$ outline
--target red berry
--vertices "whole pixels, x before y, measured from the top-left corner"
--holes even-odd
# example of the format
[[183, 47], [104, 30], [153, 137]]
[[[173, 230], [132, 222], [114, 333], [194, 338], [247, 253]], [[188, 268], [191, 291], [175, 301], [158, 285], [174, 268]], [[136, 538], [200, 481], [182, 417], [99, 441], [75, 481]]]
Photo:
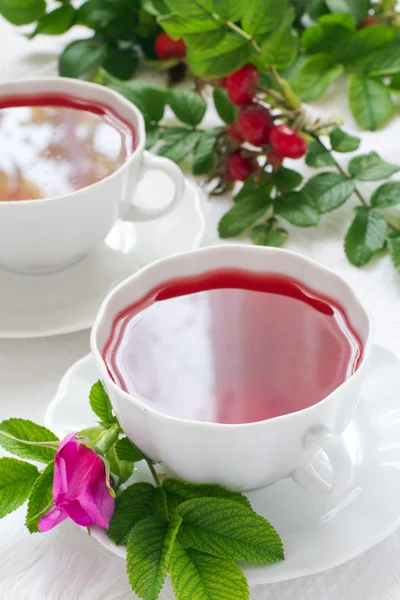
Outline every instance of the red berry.
[[155, 44], [155, 50], [157, 57], [161, 60], [166, 60], [172, 58], [183, 58], [186, 54], [186, 45], [183, 39], [174, 40], [168, 36], [166, 32], [162, 32], [156, 37]]
[[272, 150], [268, 152], [267, 156], [268, 160], [272, 165], [274, 171], [277, 171], [283, 163], [284, 157], [278, 152], [273, 148]]
[[250, 103], [253, 99], [260, 81], [260, 76], [256, 68], [252, 64], [247, 64], [235, 72], [230, 74], [227, 78], [226, 87], [231, 102], [237, 105], [244, 105]]
[[238, 150], [229, 155], [228, 160], [228, 170], [230, 175], [232, 179], [236, 180], [245, 181], [256, 169], [256, 165], [249, 159], [241, 155], [240, 151]]
[[300, 158], [306, 154], [307, 150], [307, 145], [306, 141], [287, 125], [281, 124], [283, 125], [274, 126], [271, 131], [270, 138], [270, 142], [275, 150], [279, 152], [284, 157], [295, 159]]
[[255, 146], [264, 146], [269, 142], [270, 134], [273, 123], [269, 112], [263, 105], [256, 103], [252, 103], [240, 109], [239, 115], [237, 121], [237, 129], [244, 139]]
[[379, 24], [379, 20], [376, 16], [372, 15], [368, 15], [361, 23], [359, 26], [359, 29], [362, 29], [366, 27], [377, 25]]

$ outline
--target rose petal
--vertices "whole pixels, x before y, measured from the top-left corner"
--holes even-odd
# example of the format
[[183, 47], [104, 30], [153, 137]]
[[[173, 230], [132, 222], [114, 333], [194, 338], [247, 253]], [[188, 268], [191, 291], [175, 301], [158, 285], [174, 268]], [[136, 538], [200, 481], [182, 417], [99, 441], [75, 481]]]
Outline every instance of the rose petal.
[[79, 525], [87, 527], [92, 526], [94, 523], [93, 519], [88, 515], [84, 509], [83, 509], [78, 501], [75, 500], [70, 502], [63, 504], [62, 508], [73, 521]]
[[115, 500], [111, 495], [106, 485], [104, 473], [103, 479], [97, 482], [80, 497], [80, 504], [93, 520], [93, 522], [103, 528], [108, 529], [110, 520], [114, 512], [115, 504]]
[[63, 510], [57, 507], [54, 507], [49, 510], [49, 512], [41, 518], [38, 524], [39, 531], [46, 532], [53, 528], [60, 523], [65, 520], [68, 516]]

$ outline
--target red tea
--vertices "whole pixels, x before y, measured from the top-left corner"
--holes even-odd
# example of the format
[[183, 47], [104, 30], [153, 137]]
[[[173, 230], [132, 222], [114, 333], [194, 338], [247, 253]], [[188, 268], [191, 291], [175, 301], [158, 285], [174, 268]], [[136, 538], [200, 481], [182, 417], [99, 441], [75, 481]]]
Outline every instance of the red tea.
[[110, 375], [119, 386], [158, 411], [172, 416], [191, 420], [233, 424], [259, 421], [298, 411], [318, 403], [352, 375], [357, 368], [362, 355], [361, 343], [340, 306], [288, 277], [272, 274], [252, 274], [244, 271], [224, 269], [193, 277], [168, 281], [159, 286], [139, 302], [123, 311], [115, 320], [103, 354]]
[[0, 201], [38, 199], [66, 195], [103, 179], [113, 173], [125, 162], [132, 152], [135, 142], [135, 133], [132, 128], [107, 107], [71, 97], [53, 94], [33, 96], [17, 96], [0, 99]]

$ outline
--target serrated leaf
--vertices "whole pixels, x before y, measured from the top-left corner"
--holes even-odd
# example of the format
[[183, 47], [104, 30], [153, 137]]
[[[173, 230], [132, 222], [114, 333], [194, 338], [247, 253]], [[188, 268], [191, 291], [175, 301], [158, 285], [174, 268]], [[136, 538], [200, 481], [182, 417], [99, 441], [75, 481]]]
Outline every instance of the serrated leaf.
[[222, 129], [220, 126], [211, 130], [208, 130], [202, 133], [199, 141], [195, 149], [193, 165], [192, 171], [194, 175], [200, 175], [207, 174], [213, 167], [217, 158], [217, 155], [214, 151], [215, 142], [218, 135]]
[[[164, 156], [177, 163], [178, 163], [185, 159], [194, 148], [198, 142], [201, 136], [201, 131], [194, 131], [183, 128], [178, 128], [181, 130], [179, 136], [176, 135], [172, 142], [170, 138], [169, 140], [159, 148], [158, 153], [159, 155]], [[165, 139], [164, 134], [163, 137]]]
[[385, 219], [380, 213], [375, 210], [362, 206], [355, 209], [356, 215], [346, 235], [344, 245], [346, 256], [353, 265], [360, 267], [368, 263], [371, 259], [375, 251], [379, 250], [384, 246], [386, 237], [387, 227]]
[[249, 198], [260, 197], [269, 198], [274, 185], [274, 181], [270, 173], [263, 172], [260, 178], [260, 173], [256, 172], [248, 178], [234, 198], [235, 203]]
[[395, 173], [400, 170], [400, 166], [391, 164], [386, 162], [382, 159], [379, 156], [376, 152], [370, 152], [369, 154], [361, 155], [354, 157], [350, 162], [348, 166], [349, 173], [356, 179], [363, 181], [374, 181], [388, 178]]
[[298, 192], [291, 192], [279, 198], [275, 202], [275, 213], [281, 216], [294, 226], [305, 227], [315, 226], [319, 223], [320, 215], [316, 208], [312, 206], [308, 197], [300, 191]]
[[336, 12], [332, 14], [321, 15], [319, 19], [319, 23], [323, 25], [340, 25], [351, 31], [355, 30], [356, 26], [355, 20], [351, 14], [340, 12]]
[[215, 12], [215, 8], [213, 0], [191, 0], [191, 2], [187, 2], [186, 0], [164, 0], [172, 12], [179, 16], [191, 19], [200, 19], [206, 16], [211, 15]]
[[185, 549], [180, 543], [175, 542], [171, 557], [169, 571], [176, 600], [248, 600], [249, 594], [247, 581], [241, 570], [232, 559], [224, 559], [215, 557], [189, 548]]
[[174, 515], [168, 523], [157, 522], [150, 518], [144, 519], [137, 523], [129, 536], [127, 548], [127, 559], [126, 563], [129, 581], [133, 591], [143, 600], [157, 600], [167, 573], [175, 539], [182, 521], [180, 516]]
[[307, 58], [296, 72], [292, 83], [295, 91], [301, 98], [304, 102], [310, 102], [316, 100], [325, 93], [329, 86], [343, 71], [343, 65], [335, 63], [332, 57], [327, 54], [314, 54]]
[[325, 0], [326, 4], [331, 12], [348, 13], [352, 15], [358, 25], [367, 15], [370, 7], [370, 0]]
[[316, 141], [312, 141], [308, 147], [308, 152], [305, 161], [307, 165], [316, 168], [320, 168], [328, 166], [334, 166], [335, 162], [329, 150], [322, 145]]
[[186, 124], [193, 126], [193, 127], [199, 124], [202, 120], [206, 111], [207, 105], [205, 101], [195, 92], [189, 89], [183, 88], [176, 88], [168, 91], [168, 103], [179, 120]]
[[128, 48], [121, 48], [108, 45], [102, 65], [105, 70], [115, 77], [121, 80], [129, 80], [134, 74], [139, 63], [139, 58], [136, 49]]
[[251, 47], [247, 40], [240, 36], [233, 33], [227, 33], [220, 43], [213, 47], [202, 51], [189, 48], [187, 55], [188, 64], [195, 74], [207, 77], [223, 77], [240, 68], [248, 61], [251, 51]]
[[23, 441], [40, 442], [58, 442], [58, 437], [46, 428], [31, 421], [17, 418], [11, 418], [0, 423], [0, 446], [10, 453], [25, 459], [33, 460], [38, 462], [47, 463], [53, 460], [56, 452], [53, 448], [24, 444]]
[[377, 208], [385, 208], [394, 206], [400, 203], [400, 181], [392, 181], [384, 184], [377, 188], [373, 193], [371, 197], [371, 205]]
[[45, 0], [0, 0], [0, 14], [8, 21], [15, 25], [22, 25], [29, 24], [40, 19], [44, 15], [46, 7]]
[[149, 516], [152, 511], [152, 503], [156, 487], [150, 484], [143, 482], [133, 484], [128, 487], [116, 498], [115, 509], [114, 513], [111, 519], [109, 528], [107, 534], [117, 545], [126, 544], [130, 533], [133, 528], [140, 520]]
[[169, 515], [169, 511], [166, 493], [164, 487], [156, 486], [153, 497], [150, 504], [150, 508], [151, 516], [157, 520], [162, 521], [168, 521]]
[[121, 460], [118, 456], [116, 452], [116, 447], [114, 444], [108, 451], [105, 455], [105, 458], [109, 461], [110, 469], [111, 473], [118, 478], [117, 482], [119, 486], [127, 481], [131, 476], [133, 472], [134, 467], [134, 463], [131, 461]]
[[282, 21], [288, 8], [286, 0], [253, 0], [250, 2], [245, 3], [245, 10], [242, 21], [242, 26], [245, 32], [251, 35], [252, 38], [256, 38], [262, 36], [276, 28]]
[[258, 245], [275, 247], [279, 247], [283, 245], [287, 239], [288, 235], [287, 229], [280, 228], [272, 229], [271, 226], [265, 224], [257, 225], [250, 230], [249, 235], [254, 244]]
[[219, 116], [225, 123], [230, 124], [234, 123], [236, 121], [238, 113], [238, 108], [231, 103], [228, 97], [226, 90], [219, 88], [214, 88], [213, 94], [213, 98], [216, 110]]
[[383, 48], [373, 53], [364, 66], [364, 72], [371, 77], [376, 77], [381, 76], [392, 75], [400, 72], [400, 47], [392, 47]]
[[238, 492], [234, 492], [222, 486], [214, 484], [197, 484], [170, 477], [163, 481], [163, 487], [166, 492], [169, 509], [171, 513], [182, 503], [188, 500], [204, 497], [223, 498], [236, 502], [251, 509], [250, 501], [244, 495]]
[[117, 421], [112, 412], [112, 406], [107, 392], [102, 382], [99, 379], [92, 387], [90, 391], [89, 398], [90, 405], [93, 412], [99, 419], [101, 424], [106, 428], [116, 423]]
[[104, 59], [106, 54], [106, 48], [102, 41], [95, 39], [84, 39], [74, 41], [65, 47], [59, 58], [58, 65], [59, 74], [64, 77], [74, 78], [93, 79]]
[[342, 153], [351, 152], [357, 150], [360, 144], [360, 138], [348, 134], [338, 127], [335, 127], [330, 133], [330, 139], [331, 145], [333, 150], [337, 152], [344, 152]]
[[223, 216], [218, 225], [218, 231], [221, 238], [227, 238], [236, 236], [243, 232], [248, 227], [264, 215], [271, 205], [271, 198], [263, 193], [260, 193], [239, 201]]
[[39, 475], [37, 468], [34, 465], [11, 458], [5, 457], [0, 459], [0, 519], [20, 507], [27, 499], [36, 480]]
[[144, 459], [144, 454], [126, 437], [119, 440], [116, 444], [116, 452], [119, 459], [125, 461], [134, 462], [138, 462]]
[[369, 60], [371, 53], [395, 41], [396, 34], [394, 28], [384, 25], [375, 25], [372, 27], [367, 27], [358, 30], [344, 40], [341, 49], [337, 51], [337, 55], [346, 65], [349, 70], [357, 71], [363, 69], [363, 65]]
[[46, 14], [40, 19], [32, 33], [28, 36], [30, 40], [39, 34], [52, 35], [59, 35], [64, 33], [70, 29], [74, 23], [75, 11], [72, 5], [67, 4], [61, 6]]
[[319, 18], [322, 15], [328, 12], [328, 9], [325, 3], [325, 0], [310, 0], [307, 4], [307, 11], [310, 17], [315, 20]]
[[192, 48], [194, 50], [205, 50], [214, 47], [221, 42], [226, 35], [228, 30], [221, 28], [214, 31], [208, 31], [206, 34], [202, 33], [183, 33], [184, 39], [188, 47]]
[[236, 22], [241, 20], [243, 16], [245, 9], [245, 3], [241, 0], [214, 0], [214, 4], [216, 13], [220, 15], [224, 21]]
[[[225, 36], [226, 30], [223, 29], [220, 21], [214, 19], [211, 15], [204, 13], [202, 17], [192, 19], [179, 16], [175, 14], [164, 15], [158, 18], [158, 22], [167, 33], [174, 39], [178, 39], [182, 37], [186, 40], [190, 40], [188, 36], [197, 35], [194, 39], [196, 43], [191, 47], [201, 48], [209, 46], [206, 40], [207, 36], [211, 34], [212, 38], [214, 44], [219, 42]], [[202, 37], [204, 41], [202, 43]]]
[[293, 190], [298, 187], [302, 183], [303, 179], [302, 175], [298, 172], [292, 169], [281, 166], [279, 170], [275, 172], [272, 176], [271, 181], [278, 191], [286, 193]]
[[354, 181], [339, 173], [325, 172], [327, 173], [321, 173], [309, 179], [302, 189], [302, 193], [309, 197], [312, 203], [321, 214], [333, 211], [343, 204], [351, 195], [356, 187]]
[[139, 108], [147, 122], [157, 122], [161, 120], [164, 114], [167, 91], [165, 87], [153, 85], [143, 81], [136, 80], [123, 83], [116, 79], [110, 76], [105, 76], [105, 85], [115, 90], [125, 97]]
[[351, 110], [355, 120], [362, 127], [369, 130], [374, 131], [386, 121], [390, 118], [393, 110], [393, 105], [389, 89], [385, 85], [378, 81], [364, 77], [353, 75], [349, 77], [349, 101]]
[[157, 142], [161, 137], [162, 129], [156, 125], [146, 124], [146, 149], [148, 150], [152, 148]]
[[298, 49], [298, 39], [297, 35], [292, 29], [293, 15], [292, 11], [288, 11], [279, 27], [270, 34], [263, 42], [261, 46], [261, 59], [263, 60], [264, 68], [268, 68], [272, 66], [279, 68], [287, 68], [292, 64], [296, 57]]
[[199, 498], [185, 501], [174, 512], [183, 518], [179, 533], [179, 539], [185, 546], [223, 558], [229, 558], [262, 564], [276, 562], [285, 558], [282, 543], [277, 533], [268, 521], [250, 509], [231, 500], [220, 498]]
[[388, 237], [388, 243], [392, 261], [397, 271], [400, 271], [400, 232], [391, 232]]
[[53, 494], [52, 490], [53, 486], [54, 468], [54, 463], [50, 463], [40, 474], [40, 475], [35, 481], [29, 496], [27, 514], [25, 524], [31, 534], [39, 532], [38, 523], [42, 516], [47, 513], [51, 506], [53, 501]]

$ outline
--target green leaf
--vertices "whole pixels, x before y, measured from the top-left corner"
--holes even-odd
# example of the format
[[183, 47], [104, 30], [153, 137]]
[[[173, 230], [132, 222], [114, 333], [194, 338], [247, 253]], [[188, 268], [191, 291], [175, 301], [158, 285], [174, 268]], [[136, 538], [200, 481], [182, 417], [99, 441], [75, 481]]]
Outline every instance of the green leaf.
[[31, 464], [14, 459], [5, 457], [0, 459], [0, 519], [20, 507], [27, 499], [36, 480], [39, 475], [37, 468]]
[[249, 2], [244, 2], [246, 8], [242, 21], [242, 26], [245, 32], [251, 35], [252, 38], [256, 38], [274, 30], [282, 21], [288, 8], [286, 0], [252, 0]]
[[221, 238], [235, 237], [241, 233], [248, 227], [264, 215], [271, 205], [271, 198], [263, 193], [260, 193], [239, 201], [223, 216], [218, 225], [218, 231]]
[[[57, 442], [59, 438], [49, 430], [31, 421], [17, 418], [11, 418], [0, 423], [0, 446], [10, 453], [25, 459], [33, 460], [38, 462], [47, 463], [53, 460], [56, 452], [53, 448], [24, 444], [23, 441], [40, 442]], [[18, 439], [13, 439], [7, 436], [11, 436]]]
[[154, 521], [150, 518], [144, 519], [137, 523], [129, 537], [127, 548], [127, 569], [129, 581], [133, 591], [143, 600], [157, 600], [166, 576], [175, 540], [182, 520], [178, 515], [174, 515], [168, 524]]
[[114, 76], [121, 80], [128, 80], [133, 76], [137, 68], [139, 59], [135, 49], [127, 48], [120, 48], [112, 46], [108, 46], [106, 52], [103, 64], [103, 68]]
[[278, 247], [282, 246], [285, 242], [288, 236], [287, 230], [280, 228], [273, 229], [270, 224], [261, 224], [257, 225], [250, 230], [249, 235], [254, 244], [259, 245], [265, 246]]
[[96, 445], [99, 440], [103, 437], [106, 431], [105, 427], [99, 426], [91, 427], [80, 431], [77, 437], [84, 443], [88, 442], [93, 445]]
[[305, 161], [307, 165], [315, 168], [319, 168], [329, 166], [334, 166], [335, 164], [334, 158], [332, 157], [331, 152], [317, 141], [312, 141], [309, 145], [307, 155]]
[[293, 169], [289, 169], [285, 167], [281, 166], [279, 170], [275, 172], [272, 176], [271, 181], [274, 186], [276, 186], [277, 190], [285, 193], [294, 189], [298, 187], [302, 182], [303, 178], [301, 174]]
[[[256, 172], [248, 178], [234, 198], [235, 203], [246, 199], [259, 197], [262, 198], [269, 198], [274, 186], [273, 177], [268, 172], [263, 172], [260, 178], [260, 172]], [[275, 177], [279, 177], [276, 174]]]
[[60, 75], [64, 77], [91, 79], [95, 76], [104, 59], [106, 53], [106, 49], [104, 45], [101, 41], [93, 39], [86, 39], [75, 41], [66, 46], [59, 58], [58, 67]]
[[169, 13], [169, 10], [164, 0], [143, 0], [142, 5], [143, 10], [154, 16], [157, 16]]
[[193, 126], [193, 127], [199, 124], [202, 120], [206, 111], [207, 105], [200, 95], [190, 89], [184, 88], [176, 88], [168, 91], [168, 103], [179, 120], [186, 124]]
[[397, 74], [392, 77], [390, 85], [390, 90], [398, 94], [400, 91], [400, 74]]
[[357, 123], [362, 127], [369, 130], [374, 131], [386, 121], [392, 115], [393, 107], [389, 89], [385, 85], [378, 81], [364, 77], [353, 75], [349, 77], [349, 97], [350, 107]]
[[151, 515], [154, 494], [156, 488], [150, 484], [145, 482], [141, 482], [130, 485], [116, 499], [115, 510], [110, 522], [110, 526], [107, 532], [108, 536], [118, 545], [126, 545], [129, 534], [138, 521]]
[[349, 70], [359, 70], [364, 64], [370, 60], [371, 53], [395, 41], [396, 35], [394, 28], [384, 25], [376, 25], [372, 27], [368, 27], [358, 30], [351, 35], [347, 37], [341, 49], [337, 49], [338, 55], [346, 65]]
[[239, 69], [248, 61], [250, 55], [251, 47], [249, 43], [242, 37], [232, 33], [227, 33], [220, 43], [213, 47], [202, 51], [189, 48], [187, 55], [188, 64], [195, 74], [207, 77], [221, 77]]
[[214, 4], [216, 13], [220, 15], [224, 21], [236, 22], [241, 20], [245, 11], [245, 3], [241, 0], [214, 0]]
[[374, 181], [388, 178], [395, 173], [400, 170], [400, 166], [391, 164], [386, 162], [382, 159], [379, 156], [376, 152], [370, 152], [369, 154], [361, 155], [354, 157], [350, 162], [348, 166], [349, 173], [356, 179], [363, 181]]
[[146, 123], [146, 149], [148, 150], [152, 148], [161, 137], [162, 131], [162, 129], [156, 125], [153, 125]]
[[383, 48], [372, 54], [364, 66], [364, 72], [371, 77], [375, 77], [400, 73], [400, 47], [388, 47], [387, 48]]
[[310, 0], [307, 4], [307, 11], [310, 17], [315, 20], [319, 18], [322, 15], [328, 12], [328, 9], [326, 5], [325, 0]]
[[321, 213], [325, 213], [333, 211], [343, 204], [351, 195], [356, 187], [354, 181], [339, 173], [326, 172], [317, 175], [308, 180], [306, 184], [302, 189], [302, 193], [308, 196], [311, 202], [317, 209]]
[[100, 424], [107, 428], [116, 423], [117, 421], [113, 414], [110, 400], [107, 392], [102, 382], [99, 379], [92, 387], [90, 391], [89, 398], [90, 405], [93, 412], [100, 419]]
[[[201, 136], [201, 132], [189, 130], [185, 128], [176, 128], [170, 128], [170, 130], [181, 130], [175, 136], [174, 138], [170, 138], [158, 151], [158, 155], [164, 156], [177, 163], [182, 162], [197, 144]], [[166, 139], [164, 133], [162, 139]]]
[[175, 513], [182, 517], [183, 521], [179, 533], [179, 540], [186, 546], [219, 557], [258, 563], [271, 563], [283, 560], [284, 554], [282, 543], [277, 533], [267, 520], [248, 508], [230, 500], [221, 498], [197, 498], [185, 502], [178, 507]]
[[124, 461], [133, 462], [138, 462], [144, 459], [144, 456], [140, 450], [126, 437], [119, 440], [116, 445], [116, 452], [119, 459]]
[[226, 90], [219, 88], [214, 88], [213, 96], [215, 107], [219, 116], [224, 122], [228, 124], [232, 124], [236, 121], [238, 113], [238, 108], [231, 103], [228, 97]]
[[137, 80], [130, 82], [123, 83], [111, 77], [105, 78], [105, 85], [120, 93], [135, 105], [143, 114], [145, 121], [158, 122], [163, 118], [166, 101], [166, 88], [150, 84], [146, 82]]
[[308, 197], [301, 191], [297, 192], [291, 192], [279, 198], [275, 202], [275, 213], [281, 216], [294, 226], [305, 227], [316, 226], [319, 222], [320, 216], [316, 208], [311, 205]]
[[45, 12], [46, 6], [45, 0], [0, 0], [0, 14], [14, 25], [25, 25], [41, 19]]
[[52, 462], [41, 472], [39, 477], [35, 481], [29, 496], [27, 514], [25, 524], [31, 534], [39, 532], [38, 525], [39, 521], [44, 514], [46, 514], [53, 504], [53, 495], [52, 491], [53, 485], [54, 467], [54, 463]]
[[201, 175], [206, 174], [212, 170], [218, 155], [214, 152], [214, 148], [217, 137], [221, 130], [221, 126], [202, 133], [199, 141], [195, 149], [193, 167], [192, 171], [194, 175]]
[[267, 37], [261, 46], [261, 57], [264, 62], [264, 67], [267, 68], [274, 66], [278, 68], [287, 68], [292, 64], [296, 57], [298, 49], [298, 39], [296, 34], [292, 29], [293, 15], [291, 11], [288, 11], [280, 26]]
[[114, 444], [108, 451], [105, 455], [105, 458], [109, 461], [111, 473], [118, 478], [118, 486], [126, 482], [131, 476], [133, 474], [134, 464], [132, 461], [121, 460], [118, 456], [116, 451], [116, 447]]
[[227, 30], [222, 28], [214, 31], [210, 31], [206, 33], [190, 33], [192, 34], [184, 33], [183, 36], [185, 41], [188, 47], [192, 48], [194, 50], [204, 50], [212, 48], [219, 44], [227, 34]]
[[166, 492], [169, 509], [171, 513], [182, 503], [188, 500], [205, 497], [216, 498], [224, 498], [238, 503], [251, 509], [250, 501], [244, 495], [238, 492], [234, 492], [222, 486], [214, 484], [197, 484], [170, 477], [163, 481], [163, 487]]
[[241, 570], [232, 559], [218, 558], [189, 548], [185, 548], [176, 541], [171, 556], [169, 571], [176, 600], [248, 600], [249, 594], [247, 581]]
[[346, 235], [344, 245], [346, 256], [353, 265], [360, 267], [368, 263], [371, 259], [375, 251], [379, 250], [384, 246], [386, 237], [387, 227], [385, 219], [380, 213], [375, 210], [362, 206], [355, 209], [356, 215]]
[[78, 8], [77, 15], [77, 23], [85, 26], [94, 29], [113, 19], [118, 16], [118, 8], [119, 2], [115, 2], [112, 5], [112, 0], [109, 1], [105, 0], [87, 0]]
[[226, 32], [222, 27], [222, 23], [214, 18], [205, 11], [202, 17], [192, 19], [186, 18], [172, 14], [164, 15], [158, 18], [158, 22], [167, 33], [174, 39], [178, 39], [182, 37], [187, 41], [189, 36], [196, 35], [194, 47], [203, 47], [203, 43], [207, 48], [209, 46], [206, 40], [207, 36], [211, 34], [214, 45], [217, 40], [217, 44], [224, 37]]
[[335, 64], [335, 61], [327, 54], [316, 54], [309, 56], [296, 73], [293, 82], [293, 86], [295, 91], [301, 98], [304, 102], [310, 102], [315, 100], [325, 93], [332, 81], [338, 77], [343, 71], [343, 66], [339, 64]]
[[350, 13], [358, 25], [368, 14], [370, 6], [369, 0], [325, 0], [327, 6], [331, 12]]
[[348, 134], [338, 127], [335, 127], [330, 133], [330, 139], [331, 145], [333, 150], [337, 152], [352, 152], [358, 149], [361, 141], [359, 137], [353, 136]]
[[355, 30], [356, 26], [355, 20], [351, 14], [345, 13], [335, 12], [337, 13], [321, 15], [319, 19], [320, 24], [325, 25], [340, 25], [347, 29], [351, 31]]
[[152, 517], [160, 521], [168, 521], [169, 516], [169, 512], [166, 492], [163, 487], [157, 486], [154, 491], [154, 494], [150, 504], [150, 510]]
[[63, 5], [46, 14], [41, 18], [33, 32], [28, 36], [30, 40], [39, 34], [54, 35], [59, 35], [64, 33], [70, 29], [74, 25], [75, 10], [72, 5], [66, 4], [68, 5]]
[[400, 203], [400, 181], [392, 181], [384, 184], [377, 188], [373, 193], [371, 197], [371, 205], [377, 208], [385, 208], [394, 206]]
[[391, 232], [388, 237], [389, 250], [391, 255], [392, 261], [396, 269], [396, 270], [400, 271], [400, 232]]

